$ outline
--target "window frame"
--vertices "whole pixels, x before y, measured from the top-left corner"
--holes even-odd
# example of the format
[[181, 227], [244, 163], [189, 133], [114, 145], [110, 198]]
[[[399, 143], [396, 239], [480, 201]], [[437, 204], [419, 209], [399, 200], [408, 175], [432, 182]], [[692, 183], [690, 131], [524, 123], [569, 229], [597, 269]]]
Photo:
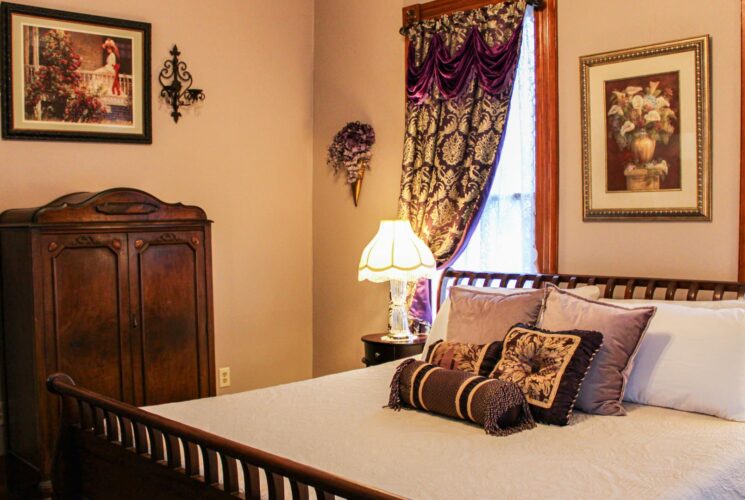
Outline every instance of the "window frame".
[[740, 282], [745, 282], [745, 127], [744, 123], [745, 119], [745, 0], [741, 0], [741, 114], [740, 118], [741, 128], [740, 161], [740, 180], [739, 233], [739, 255], [738, 278]]
[[[558, 64], [558, 45], [557, 0], [543, 0], [543, 5], [535, 10], [536, 106], [536, 160], [535, 199], [536, 215], [535, 228], [537, 259], [537, 269], [539, 273], [558, 273], [558, 209], [559, 167]], [[429, 2], [410, 5], [402, 8], [402, 17], [404, 25], [423, 20], [432, 19], [458, 11], [473, 9], [502, 2], [507, 0], [434, 0]], [[405, 40], [404, 61], [408, 61], [408, 40]]]

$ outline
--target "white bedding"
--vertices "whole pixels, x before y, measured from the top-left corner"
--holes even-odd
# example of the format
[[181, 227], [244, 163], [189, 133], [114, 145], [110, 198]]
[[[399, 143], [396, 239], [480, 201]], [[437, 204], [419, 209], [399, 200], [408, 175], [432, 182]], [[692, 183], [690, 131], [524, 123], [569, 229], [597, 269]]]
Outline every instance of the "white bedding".
[[412, 410], [394, 411], [382, 408], [387, 401], [391, 379], [396, 362], [291, 384], [218, 397], [152, 407], [147, 410], [234, 440], [397, 494], [418, 499], [541, 498], [745, 498], [745, 425], [702, 415], [654, 407], [627, 404], [627, 417], [607, 417], [576, 414], [572, 424], [563, 428], [541, 425], [535, 429], [506, 437], [489, 436], [478, 426]]

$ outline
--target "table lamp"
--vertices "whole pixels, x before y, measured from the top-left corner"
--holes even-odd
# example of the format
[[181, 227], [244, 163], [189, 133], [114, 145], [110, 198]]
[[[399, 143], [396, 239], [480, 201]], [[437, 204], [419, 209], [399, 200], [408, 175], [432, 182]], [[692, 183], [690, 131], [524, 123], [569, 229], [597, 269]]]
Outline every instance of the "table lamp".
[[430, 277], [435, 273], [436, 263], [433, 254], [424, 242], [414, 234], [409, 222], [404, 220], [382, 220], [378, 232], [362, 252], [358, 272], [358, 281], [367, 280], [378, 283], [390, 281], [390, 293], [392, 304], [390, 311], [390, 332], [384, 339], [405, 342], [411, 340], [414, 336], [409, 329], [406, 301], [407, 282], [415, 281], [423, 277]]

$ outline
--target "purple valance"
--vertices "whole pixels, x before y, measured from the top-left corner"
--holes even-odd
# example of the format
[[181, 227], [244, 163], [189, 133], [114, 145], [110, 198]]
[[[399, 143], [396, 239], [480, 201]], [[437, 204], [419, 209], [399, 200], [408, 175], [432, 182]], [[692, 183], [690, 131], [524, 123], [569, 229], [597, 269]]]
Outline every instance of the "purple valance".
[[473, 77], [477, 77], [483, 90], [493, 96], [511, 88], [512, 81], [519, 58], [521, 38], [521, 27], [515, 29], [505, 44], [489, 47], [475, 25], [470, 30], [464, 42], [455, 54], [451, 55], [439, 32], [433, 35], [427, 55], [419, 66], [416, 65], [415, 50], [411, 40], [407, 66], [407, 98], [417, 104], [421, 104], [432, 93], [433, 85], [437, 86], [442, 97], [448, 100], [461, 95], [468, 87]]

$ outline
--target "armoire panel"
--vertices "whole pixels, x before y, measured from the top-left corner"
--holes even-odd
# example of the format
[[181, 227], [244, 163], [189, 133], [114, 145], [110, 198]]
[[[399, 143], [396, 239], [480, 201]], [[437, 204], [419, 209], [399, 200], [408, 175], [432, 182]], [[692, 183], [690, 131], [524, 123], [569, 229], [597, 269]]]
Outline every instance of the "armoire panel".
[[203, 285], [204, 273], [204, 252], [200, 244], [201, 232], [170, 232], [161, 234], [151, 233], [130, 235], [131, 255], [135, 256], [136, 272], [131, 274], [137, 281], [131, 288], [137, 292], [140, 320], [139, 350], [142, 370], [136, 368], [135, 372], [142, 375], [142, 405], [150, 405], [197, 398], [203, 395], [200, 389], [200, 374], [206, 359], [200, 359], [205, 342]]
[[48, 373], [59, 371], [67, 373], [80, 384], [106, 395], [123, 400], [131, 400], [131, 377], [129, 370], [128, 353], [123, 356], [128, 348], [128, 294], [126, 250], [122, 252], [122, 241], [126, 241], [126, 234], [107, 234], [83, 237], [72, 235], [46, 235], [41, 240], [48, 259], [45, 263], [45, 319], [48, 323], [46, 346], [53, 347], [54, 357], [47, 357]]

